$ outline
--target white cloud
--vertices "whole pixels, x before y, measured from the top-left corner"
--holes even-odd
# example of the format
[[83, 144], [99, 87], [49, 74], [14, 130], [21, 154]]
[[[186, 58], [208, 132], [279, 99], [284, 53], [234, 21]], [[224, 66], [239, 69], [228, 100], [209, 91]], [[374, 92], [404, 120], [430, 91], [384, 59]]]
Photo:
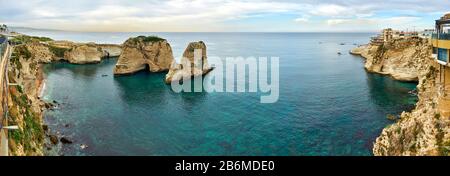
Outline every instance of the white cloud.
[[331, 26], [340, 25], [374, 25], [378, 24], [393, 25], [403, 25], [407, 24], [408, 25], [420, 19], [419, 17], [392, 17], [388, 18], [375, 18], [355, 19], [331, 19], [326, 21], [327, 24]]
[[[448, 11], [441, 0], [416, 0], [412, 1], [400, 0], [390, 0], [382, 2], [378, 0], [305, 0], [301, 2], [290, 0], [273, 1], [265, 0], [247, 0], [243, 1], [235, 0], [153, 0], [149, 1], [109, 0], [69, 0], [62, 2], [58, 0], [26, 0], [14, 1], [0, 0], [0, 21], [10, 21], [12, 26], [19, 26], [43, 28], [53, 28], [66, 30], [111, 31], [225, 31], [231, 29], [235, 31], [247, 30], [241, 27], [249, 25], [230, 24], [244, 19], [250, 21], [256, 19], [265, 22], [250, 28], [283, 28], [285, 24], [288, 28], [292, 21], [299, 23], [307, 23], [307, 25], [302, 25], [302, 29], [319, 29], [325, 26], [341, 26], [359, 24], [369, 24], [375, 26], [380, 23], [402, 23], [406, 21], [411, 22], [412, 16], [419, 16], [425, 14], [432, 14], [442, 11]], [[280, 19], [268, 19], [274, 16]], [[291, 26], [292, 30], [299, 26]], [[320, 24], [324, 26], [311, 26]]]
[[336, 25], [347, 23], [352, 21], [349, 19], [329, 19], [331, 20], [327, 20], [327, 24], [331, 26]]
[[315, 15], [326, 16], [342, 16], [348, 14], [346, 13], [350, 13], [350, 9], [346, 7], [338, 5], [332, 4], [328, 4], [326, 5], [322, 5], [311, 11], [311, 13]]
[[300, 23], [305, 23], [309, 22], [310, 16], [308, 15], [302, 15], [304, 16], [294, 19], [295, 22]]

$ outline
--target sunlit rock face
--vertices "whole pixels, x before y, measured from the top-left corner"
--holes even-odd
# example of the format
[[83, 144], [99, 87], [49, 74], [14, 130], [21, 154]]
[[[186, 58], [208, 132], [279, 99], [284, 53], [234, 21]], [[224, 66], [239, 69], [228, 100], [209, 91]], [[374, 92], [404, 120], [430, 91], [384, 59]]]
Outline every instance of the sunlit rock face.
[[169, 43], [164, 39], [156, 37], [152, 37], [138, 36], [140, 37], [132, 38], [128, 39], [123, 45], [123, 50], [120, 56], [114, 69], [114, 75], [131, 74], [141, 70], [148, 69], [149, 72], [158, 72], [165, 71], [169, 70], [170, 66], [174, 59], [172, 53], [172, 49]]
[[165, 82], [168, 84], [175, 81], [181, 81], [184, 77], [184, 79], [188, 79], [192, 77], [202, 76], [210, 72], [213, 69], [209, 65], [207, 59], [207, 51], [205, 43], [201, 41], [197, 42], [191, 42], [184, 51], [183, 56], [179, 64], [173, 62], [168, 74], [166, 76]]

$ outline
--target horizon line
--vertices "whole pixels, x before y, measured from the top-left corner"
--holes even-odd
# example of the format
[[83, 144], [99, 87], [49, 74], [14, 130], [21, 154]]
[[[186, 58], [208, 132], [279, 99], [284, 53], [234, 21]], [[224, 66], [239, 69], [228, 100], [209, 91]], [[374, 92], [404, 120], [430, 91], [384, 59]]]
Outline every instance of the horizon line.
[[71, 30], [58, 29], [44, 28], [27, 27], [19, 26], [12, 26], [8, 28], [12, 28], [11, 29], [17, 28], [33, 30], [51, 31], [66, 32], [79, 32], [100, 33], [374, 33], [379, 32], [382, 30], [366, 31], [93, 31]]

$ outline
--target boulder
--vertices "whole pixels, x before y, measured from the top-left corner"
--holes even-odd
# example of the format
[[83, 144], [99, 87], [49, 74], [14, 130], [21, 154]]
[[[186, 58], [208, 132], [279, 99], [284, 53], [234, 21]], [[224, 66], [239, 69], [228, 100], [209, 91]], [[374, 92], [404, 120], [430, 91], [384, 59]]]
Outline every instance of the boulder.
[[73, 141], [65, 137], [61, 137], [60, 141], [64, 144], [72, 144], [73, 142]]
[[99, 44], [98, 47], [102, 50], [103, 54], [103, 57], [119, 57], [121, 55], [122, 51], [122, 49], [120, 45], [103, 44]]
[[152, 36], [148, 37], [144, 36], [138, 36], [140, 37], [132, 38], [128, 39], [122, 46], [123, 50], [113, 71], [115, 75], [131, 74], [146, 69], [150, 72], [160, 72], [169, 70], [170, 66], [174, 59], [172, 53], [172, 49], [169, 43], [164, 39], [157, 37]]
[[49, 135], [50, 142], [54, 145], [58, 144], [59, 140], [58, 142], [58, 137], [55, 135]]
[[214, 69], [210, 67], [207, 60], [206, 46], [204, 42], [200, 41], [198, 42], [193, 42], [189, 43], [189, 44], [185, 50], [181, 59], [180, 64], [173, 62], [169, 71], [164, 81], [168, 84], [175, 81], [181, 81], [185, 78], [198, 77], [206, 74]]
[[93, 44], [85, 44], [83, 45], [76, 45], [72, 48], [64, 53], [64, 58], [68, 60], [68, 62], [76, 64], [98, 63], [99, 63], [104, 55], [103, 51], [95, 45]]

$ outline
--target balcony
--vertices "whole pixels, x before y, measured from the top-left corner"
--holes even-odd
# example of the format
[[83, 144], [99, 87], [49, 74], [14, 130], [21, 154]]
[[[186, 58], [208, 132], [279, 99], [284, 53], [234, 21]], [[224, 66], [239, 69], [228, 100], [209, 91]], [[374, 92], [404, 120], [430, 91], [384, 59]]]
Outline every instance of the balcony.
[[439, 33], [439, 36], [437, 33], [433, 33], [432, 35], [432, 39], [446, 40], [450, 40], [450, 34], [448, 33]]

